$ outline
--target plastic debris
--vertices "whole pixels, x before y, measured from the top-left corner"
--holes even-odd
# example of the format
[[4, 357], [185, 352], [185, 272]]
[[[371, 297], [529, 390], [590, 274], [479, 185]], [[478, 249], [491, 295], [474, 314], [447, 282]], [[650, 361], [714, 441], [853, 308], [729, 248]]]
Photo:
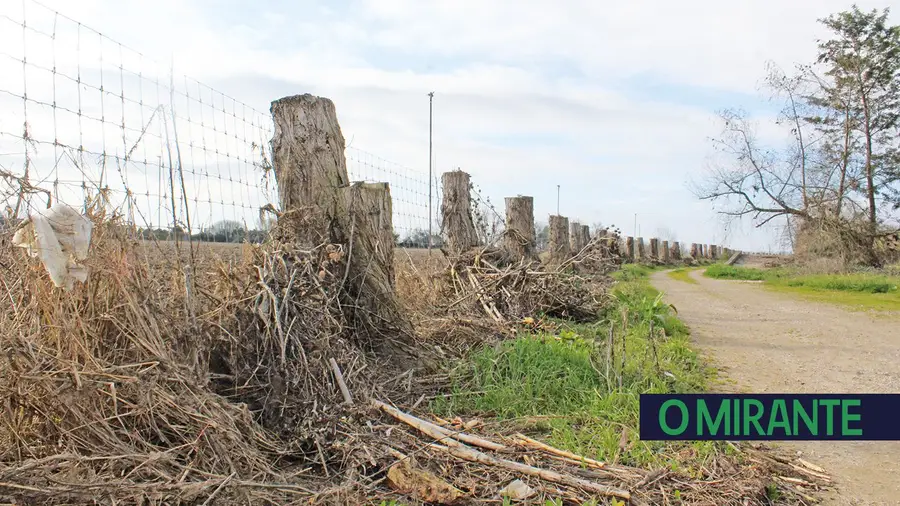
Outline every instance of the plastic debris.
[[20, 225], [13, 238], [13, 244], [26, 249], [29, 255], [41, 260], [55, 286], [63, 288], [68, 291], [72, 290], [75, 281], [86, 282], [88, 274], [87, 267], [81, 264], [88, 256], [93, 223], [73, 208], [65, 204], [57, 203], [48, 209], [35, 212]]

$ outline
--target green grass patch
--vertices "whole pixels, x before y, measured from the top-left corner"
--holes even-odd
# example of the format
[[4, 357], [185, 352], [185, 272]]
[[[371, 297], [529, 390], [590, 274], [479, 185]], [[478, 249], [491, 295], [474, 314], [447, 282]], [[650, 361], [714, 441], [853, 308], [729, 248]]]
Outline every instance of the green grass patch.
[[743, 267], [727, 266], [717, 264], [707, 268], [704, 275], [711, 278], [741, 280], [763, 280], [766, 287], [779, 292], [793, 294], [811, 300], [836, 304], [857, 310], [900, 311], [900, 276], [884, 274], [866, 273], [832, 274], [802, 274], [785, 269], [759, 269]]
[[697, 270], [696, 268], [677, 268], [668, 272], [668, 276], [673, 279], [683, 282], [691, 284], [699, 284], [697, 280], [690, 276], [690, 272]]
[[765, 280], [769, 274], [765, 271], [760, 269], [736, 266], [730, 266], [723, 264], [713, 264], [706, 268], [704, 275], [711, 278], [720, 279], [745, 280], [753, 280], [758, 281]]
[[[453, 374], [453, 387], [449, 395], [438, 397], [431, 406], [434, 411], [445, 416], [476, 416], [497, 420], [543, 417], [534, 429], [544, 432], [540, 437], [555, 446], [593, 458], [639, 466], [666, 465], [675, 470], [700, 473], [703, 458], [714, 450], [725, 451], [723, 447], [707, 442], [644, 442], [638, 438], [639, 398], [640, 393], [704, 392], [713, 373], [690, 346], [687, 328], [646, 280], [639, 278], [617, 284], [613, 289], [614, 302], [595, 324], [567, 324], [556, 334], [524, 334], [497, 346], [478, 349]], [[614, 351], [612, 364], [607, 365], [607, 351], [611, 343]], [[653, 341], [649, 337], [651, 321], [657, 335]], [[613, 328], [613, 342], [609, 340], [610, 324]], [[624, 451], [619, 447], [624, 438], [627, 443]], [[628, 276], [644, 270], [633, 268]]]
[[623, 281], [623, 282], [647, 279], [651, 273], [660, 269], [658, 266], [650, 266], [639, 264], [624, 264], [620, 270], [612, 273], [612, 277], [618, 281]]

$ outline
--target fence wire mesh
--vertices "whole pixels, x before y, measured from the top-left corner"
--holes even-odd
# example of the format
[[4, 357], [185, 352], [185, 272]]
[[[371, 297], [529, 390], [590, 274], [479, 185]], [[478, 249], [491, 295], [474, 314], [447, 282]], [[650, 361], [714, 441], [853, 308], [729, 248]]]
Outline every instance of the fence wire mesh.
[[[270, 115], [119, 42], [82, 23], [33, 0], [0, 5], [0, 124], [0, 200], [5, 208], [5, 219], [19, 219], [59, 201], [80, 209], [99, 200], [109, 212], [116, 212], [148, 237], [164, 239], [191, 237], [201, 241], [234, 242], [262, 240], [273, 219], [262, 211], [269, 205], [277, 208], [278, 192], [268, 153], [274, 126]], [[440, 245], [440, 177], [430, 179], [427, 171], [411, 169], [352, 146], [345, 151], [351, 181], [389, 182], [393, 199], [393, 221], [398, 243], [409, 247], [427, 247], [431, 230], [433, 245]]]

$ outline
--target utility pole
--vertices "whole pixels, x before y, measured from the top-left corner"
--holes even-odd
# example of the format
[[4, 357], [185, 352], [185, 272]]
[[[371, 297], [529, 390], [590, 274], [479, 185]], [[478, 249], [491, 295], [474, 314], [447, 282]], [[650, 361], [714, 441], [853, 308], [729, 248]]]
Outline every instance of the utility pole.
[[634, 216], [634, 237], [638, 237], [637, 218], [637, 213], [635, 213]]
[[432, 213], [432, 188], [433, 184], [432, 165], [433, 160], [432, 149], [433, 101], [434, 91], [428, 93], [429, 99], [429, 183], [428, 228], [428, 247], [429, 253], [431, 252], [433, 240], [432, 229], [433, 214]]

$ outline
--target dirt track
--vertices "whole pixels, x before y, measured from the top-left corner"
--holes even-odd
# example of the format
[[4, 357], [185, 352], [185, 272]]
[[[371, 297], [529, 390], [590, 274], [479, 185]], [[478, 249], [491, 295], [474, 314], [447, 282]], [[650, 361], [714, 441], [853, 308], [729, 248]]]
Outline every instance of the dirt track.
[[[769, 291], [755, 283], [707, 279], [696, 270], [690, 274], [700, 284], [691, 284], [673, 279], [663, 272], [655, 273], [651, 279], [654, 286], [664, 292], [666, 301], [676, 306], [679, 315], [691, 329], [693, 339], [734, 384], [723, 386], [719, 390], [767, 393], [900, 393], [900, 318], [869, 315]], [[777, 443], [803, 453], [805, 459], [825, 467], [838, 484], [838, 491], [825, 499], [824, 504], [857, 505], [900, 505], [900, 442], [805, 442], [801, 443]]]

